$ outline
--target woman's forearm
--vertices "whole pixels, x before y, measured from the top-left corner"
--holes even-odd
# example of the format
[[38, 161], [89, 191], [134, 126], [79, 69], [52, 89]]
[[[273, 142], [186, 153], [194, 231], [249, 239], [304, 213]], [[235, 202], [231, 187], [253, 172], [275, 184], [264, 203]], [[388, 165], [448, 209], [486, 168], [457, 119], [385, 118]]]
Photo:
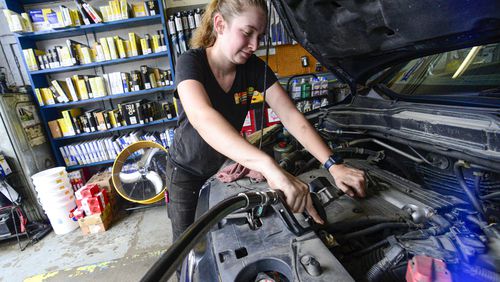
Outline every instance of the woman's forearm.
[[246, 141], [217, 110], [214, 109], [203, 86], [198, 81], [190, 80], [182, 81], [178, 86], [178, 90], [182, 105], [190, 123], [210, 146], [220, 153], [250, 169], [261, 172], [266, 178], [277, 171], [279, 167], [273, 159]]
[[218, 152], [252, 170], [259, 171], [265, 176], [275, 170], [277, 165], [272, 158], [257, 148], [246, 141], [227, 121], [223, 116], [214, 109], [209, 107], [200, 109], [190, 115], [190, 122], [204, 140]]

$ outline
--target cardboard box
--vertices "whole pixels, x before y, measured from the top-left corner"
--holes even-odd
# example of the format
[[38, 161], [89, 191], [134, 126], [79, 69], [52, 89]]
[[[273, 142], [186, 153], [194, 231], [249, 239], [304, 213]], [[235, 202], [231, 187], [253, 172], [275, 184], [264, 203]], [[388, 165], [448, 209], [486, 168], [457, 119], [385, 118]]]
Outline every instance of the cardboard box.
[[104, 189], [108, 191], [108, 193], [114, 191], [114, 186], [113, 188], [111, 177], [112, 175], [110, 171], [106, 171], [104, 172], [95, 174], [87, 181], [87, 185], [92, 184], [96, 184], [102, 189]]
[[108, 193], [108, 199], [114, 211], [116, 211], [118, 207], [117, 202], [118, 195], [112, 183], [112, 174], [109, 170], [104, 172], [95, 174], [91, 178], [87, 183], [87, 185], [92, 184], [96, 184], [102, 189], [106, 190]]
[[100, 213], [87, 216], [78, 220], [81, 229], [84, 235], [100, 233], [106, 231], [110, 227], [112, 219], [112, 210], [110, 205], [107, 205], [103, 213]]

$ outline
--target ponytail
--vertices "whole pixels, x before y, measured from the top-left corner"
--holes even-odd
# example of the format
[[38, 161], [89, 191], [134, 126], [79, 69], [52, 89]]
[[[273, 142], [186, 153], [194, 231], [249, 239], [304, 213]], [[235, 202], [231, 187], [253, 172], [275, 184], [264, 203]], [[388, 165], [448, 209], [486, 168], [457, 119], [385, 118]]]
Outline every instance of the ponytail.
[[200, 26], [196, 29], [190, 41], [190, 48], [206, 48], [211, 47], [215, 43], [216, 37], [216, 33], [213, 26], [213, 18], [215, 13], [217, 12], [218, 0], [212, 0], [207, 6], [202, 18]]
[[225, 20], [228, 21], [243, 11], [244, 7], [251, 6], [259, 7], [267, 14], [268, 10], [267, 9], [266, 0], [212, 0], [207, 6], [203, 15], [200, 26], [195, 31], [190, 41], [190, 48], [207, 48], [213, 46], [216, 40], [217, 35], [213, 25], [213, 20], [216, 13], [220, 13]]

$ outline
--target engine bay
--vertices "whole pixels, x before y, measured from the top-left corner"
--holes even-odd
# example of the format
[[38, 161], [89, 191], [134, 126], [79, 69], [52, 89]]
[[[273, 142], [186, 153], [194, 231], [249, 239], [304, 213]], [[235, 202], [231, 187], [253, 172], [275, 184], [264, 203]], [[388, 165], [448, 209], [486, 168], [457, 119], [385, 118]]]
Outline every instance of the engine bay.
[[[367, 182], [367, 197], [362, 199], [349, 197], [336, 188], [334, 178], [324, 169], [304, 150], [296, 150], [281, 157], [280, 165], [309, 185], [312, 192], [316, 197], [315, 205], [328, 224], [317, 226], [302, 213], [286, 217], [285, 206], [252, 213], [237, 213], [229, 216], [210, 232], [204, 245], [191, 253], [189, 262], [197, 261], [196, 270], [191, 266], [191, 276], [208, 275], [202, 269], [216, 269], [221, 281], [401, 281], [430, 272], [453, 281], [499, 281], [498, 268], [500, 264], [500, 238], [497, 223], [500, 213], [498, 202], [499, 198], [500, 179], [499, 174], [485, 168], [433, 153], [402, 146], [388, 140], [368, 139], [357, 135], [345, 140], [357, 145], [337, 149], [343, 156], [347, 165], [364, 170]], [[266, 183], [254, 183], [248, 179], [242, 179], [232, 183], [222, 183], [214, 178], [207, 182], [200, 195], [200, 202], [206, 201], [205, 209], [210, 208], [227, 197], [242, 192], [268, 189]], [[481, 211], [476, 210], [461, 187], [459, 176], [480, 201]], [[417, 164], [413, 158], [425, 159]], [[326, 140], [330, 142], [340, 143], [335, 139]], [[457, 168], [462, 173], [455, 175]]]

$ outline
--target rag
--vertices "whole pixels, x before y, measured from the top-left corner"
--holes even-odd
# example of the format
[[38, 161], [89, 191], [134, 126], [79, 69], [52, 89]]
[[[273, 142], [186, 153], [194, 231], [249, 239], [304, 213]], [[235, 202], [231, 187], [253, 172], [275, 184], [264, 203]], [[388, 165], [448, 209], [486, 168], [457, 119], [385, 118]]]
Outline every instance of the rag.
[[229, 183], [241, 179], [245, 177], [251, 178], [254, 182], [261, 182], [265, 180], [264, 176], [259, 172], [251, 170], [238, 163], [234, 163], [225, 167], [218, 173], [217, 177], [220, 181], [224, 183]]

